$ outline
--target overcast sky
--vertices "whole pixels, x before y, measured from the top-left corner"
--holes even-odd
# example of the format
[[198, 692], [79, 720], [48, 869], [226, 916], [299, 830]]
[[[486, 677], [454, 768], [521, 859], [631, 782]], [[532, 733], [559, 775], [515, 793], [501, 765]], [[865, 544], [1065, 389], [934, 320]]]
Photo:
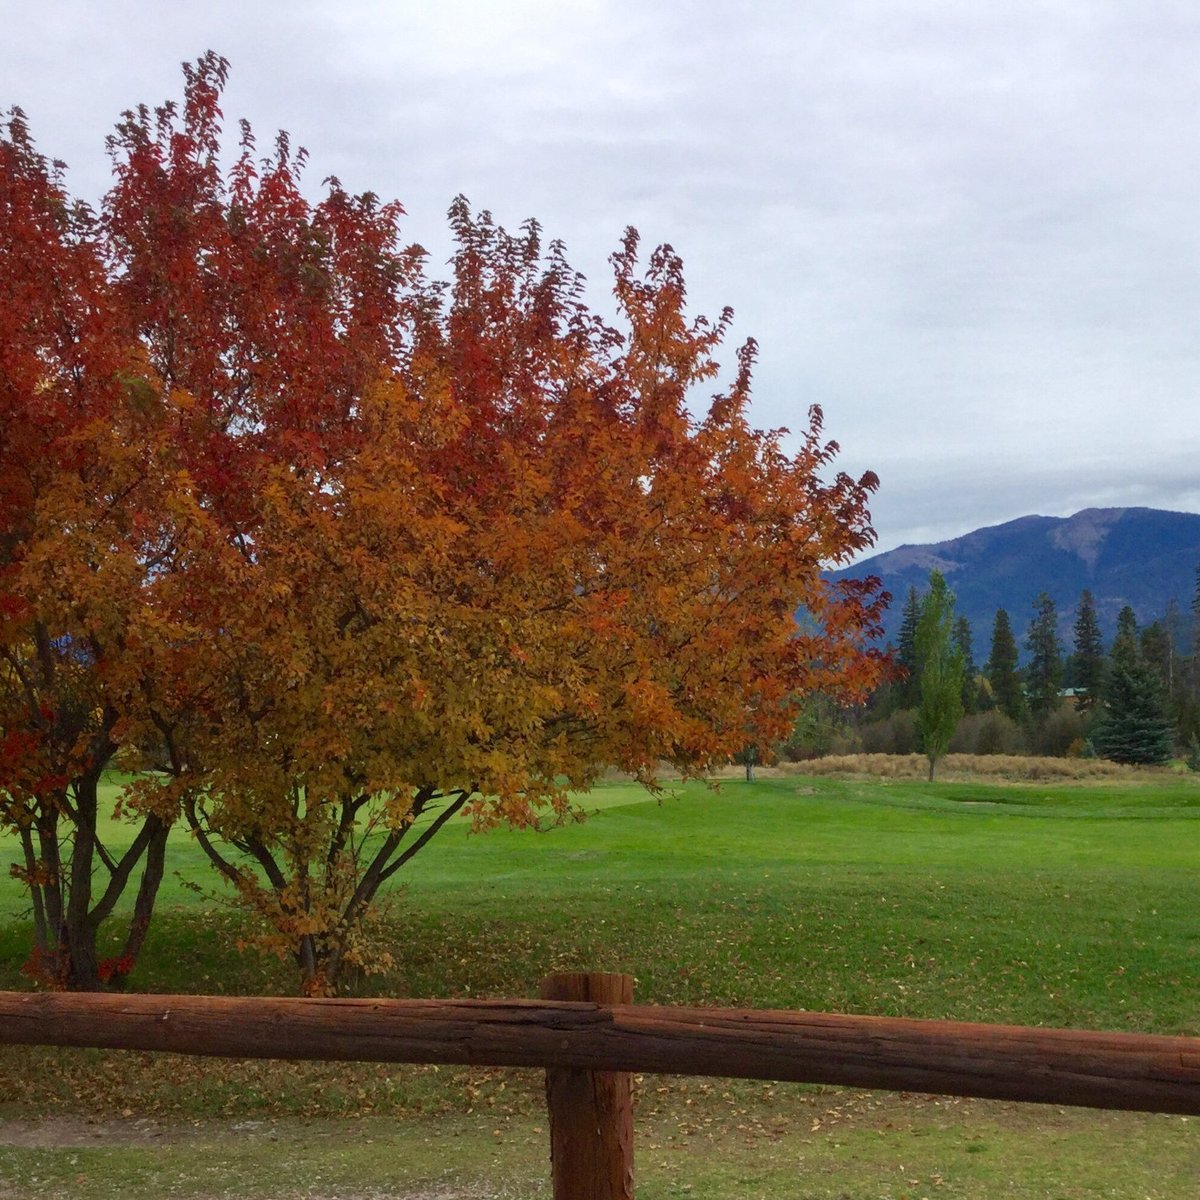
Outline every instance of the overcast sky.
[[1084, 507], [1135, 504], [1200, 512], [1196, 398], [1200, 385], [1200, 7], [1194, 3], [965, 0], [752, 3], [650, 0], [322, 0], [212, 0], [205, 4], [0, 0], [0, 106], [21, 105], [43, 152], [67, 161], [72, 191], [94, 201], [107, 185], [104, 138], [124, 108], [181, 94], [180, 62], [213, 48], [232, 62], [224, 106], [227, 128], [248, 117], [265, 146], [278, 127], [310, 150], [313, 193], [324, 175], [405, 203], [408, 237], [446, 259], [445, 210], [458, 192], [511, 226], [534, 215], [600, 290], [624, 226], [636, 224], [647, 243], [670, 242], [683, 256], [695, 310], [736, 309], [735, 334], [759, 339], [755, 423], [801, 427], [808, 404], [820, 402], [847, 471], [875, 470], [883, 482], [872, 509], [881, 548], [940, 539], [1030, 513], [1066, 515]]

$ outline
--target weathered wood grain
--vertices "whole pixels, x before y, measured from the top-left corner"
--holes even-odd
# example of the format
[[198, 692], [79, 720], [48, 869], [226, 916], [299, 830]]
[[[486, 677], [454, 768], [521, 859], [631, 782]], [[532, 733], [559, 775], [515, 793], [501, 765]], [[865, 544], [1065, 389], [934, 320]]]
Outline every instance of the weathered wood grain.
[[[634, 1126], [632, 1076], [627, 1072], [551, 1067], [546, 1071], [546, 1090], [549, 1119], [554, 1200], [634, 1200], [633, 1157]], [[541, 995], [544, 1000], [587, 1001], [602, 1005], [628, 1005], [632, 1001], [633, 977], [622, 974], [573, 972], [553, 975], [542, 981]]]
[[1097, 1107], [1200, 1115], [1200, 1039], [814, 1013], [597, 1004], [592, 1002], [257, 998], [0, 992], [0, 1044], [73, 1045], [236, 1057], [436, 1063], [680, 1074], [811, 1082]]

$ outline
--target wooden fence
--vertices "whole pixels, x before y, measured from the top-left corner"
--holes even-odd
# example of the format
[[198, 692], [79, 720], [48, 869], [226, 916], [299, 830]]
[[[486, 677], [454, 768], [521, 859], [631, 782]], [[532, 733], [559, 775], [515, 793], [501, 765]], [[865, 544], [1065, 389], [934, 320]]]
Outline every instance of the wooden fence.
[[625, 1200], [633, 1195], [632, 1073], [641, 1072], [805, 1082], [1128, 1110], [1200, 1115], [1200, 1039], [813, 1013], [634, 1005], [630, 976], [576, 973], [550, 976], [536, 1001], [331, 999], [0, 992], [0, 1044], [34, 1044], [159, 1051], [228, 1057], [533, 1067], [546, 1069], [554, 1200]]

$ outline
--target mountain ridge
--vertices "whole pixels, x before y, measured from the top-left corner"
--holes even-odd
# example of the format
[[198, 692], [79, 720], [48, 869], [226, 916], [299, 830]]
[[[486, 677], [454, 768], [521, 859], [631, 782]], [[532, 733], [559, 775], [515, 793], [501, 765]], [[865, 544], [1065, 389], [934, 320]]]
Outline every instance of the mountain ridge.
[[1197, 566], [1200, 562], [1200, 514], [1140, 507], [1087, 508], [1066, 518], [1031, 514], [935, 543], [902, 545], [830, 574], [835, 579], [878, 575], [894, 598], [884, 620], [885, 640], [895, 643], [909, 586], [925, 591], [931, 568], [941, 571], [957, 598], [956, 610], [971, 622], [976, 662], [986, 660], [996, 609], [1006, 608], [1019, 643], [1023, 643], [1037, 594], [1045, 590], [1056, 603], [1064, 649], [1070, 651], [1075, 610], [1084, 587], [1092, 591], [1104, 637], [1111, 639], [1119, 610], [1128, 603], [1142, 625], [1164, 616], [1171, 600], [1187, 615], [1195, 592]]

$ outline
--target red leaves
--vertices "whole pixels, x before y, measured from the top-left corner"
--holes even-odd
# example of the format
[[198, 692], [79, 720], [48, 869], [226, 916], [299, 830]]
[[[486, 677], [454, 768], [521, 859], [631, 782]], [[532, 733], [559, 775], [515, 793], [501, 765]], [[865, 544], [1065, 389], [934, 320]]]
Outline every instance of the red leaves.
[[132, 954], [126, 953], [122, 955], [108, 958], [100, 961], [97, 967], [97, 974], [102, 982], [109, 983], [115, 979], [120, 979], [129, 975], [135, 966], [135, 960]]
[[[110, 143], [116, 177], [98, 223], [75, 211], [17, 124], [0, 151], [0, 488], [0, 644], [13, 668], [0, 679], [5, 728], [30, 737], [2, 757], [39, 757], [38, 786], [91, 768], [121, 740], [176, 775], [176, 799], [192, 787], [197, 835], [250, 847], [274, 900], [254, 900], [293, 949], [306, 938], [312, 978], [327, 983], [319, 954], [341, 954], [385, 871], [364, 865], [366, 829], [405, 831], [419, 797], [473, 799], [479, 821], [532, 822], [539, 805], [563, 806], [562, 778], [583, 786], [610, 762], [652, 778], [660, 759], [693, 774], [787, 728], [797, 694], [816, 686], [862, 691], [880, 672], [871, 644], [880, 604], [875, 585], [829, 587], [820, 572], [872, 542], [867, 503], [875, 477], [823, 479], [835, 453], [814, 407], [795, 454], [747, 420], [755, 345], [740, 347], [734, 377], [697, 419], [697, 388], [712, 386], [731, 313], [712, 321], [688, 315], [682, 261], [665, 245], [642, 262], [632, 229], [612, 259], [617, 315], [608, 320], [586, 308], [582, 278], [532, 221], [512, 235], [458, 198], [449, 213], [457, 247], [448, 284], [426, 281], [421, 250], [400, 245], [400, 205], [347, 194], [334, 179], [315, 204], [300, 186], [304, 157], [282, 135], [264, 159], [243, 124], [240, 156], [222, 175], [220, 97], [228, 64], [211, 54], [186, 70], [184, 104], [128, 112]], [[75, 721], [48, 741], [34, 720], [42, 703]]]

